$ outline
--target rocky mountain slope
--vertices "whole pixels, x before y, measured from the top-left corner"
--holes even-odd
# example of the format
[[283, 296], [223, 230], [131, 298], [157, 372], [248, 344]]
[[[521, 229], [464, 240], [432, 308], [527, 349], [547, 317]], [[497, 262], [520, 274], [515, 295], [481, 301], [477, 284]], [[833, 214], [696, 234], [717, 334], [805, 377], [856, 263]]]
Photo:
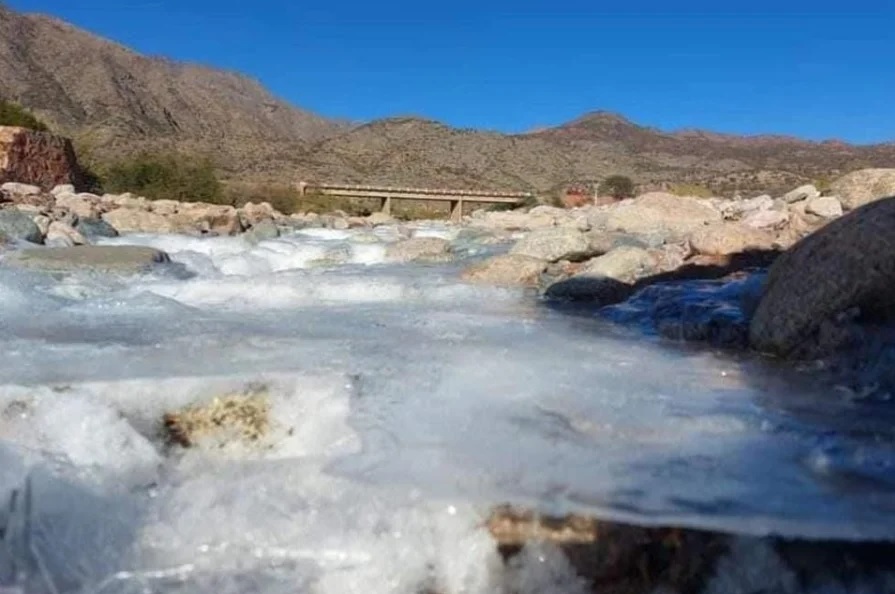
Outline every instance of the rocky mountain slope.
[[119, 150], [147, 146], [164, 146], [203, 151], [221, 149], [224, 164], [236, 169], [253, 166], [251, 156], [261, 149], [264, 156], [297, 144], [318, 139], [340, 129], [342, 125], [294, 107], [275, 97], [256, 82], [239, 74], [200, 66], [147, 57], [49, 16], [16, 13], [0, 5], [0, 97], [25, 105], [58, 130], [81, 140], [104, 156], [115, 155]]
[[597, 111], [561, 126], [518, 135], [452, 128], [436, 122], [417, 118], [390, 118], [352, 127], [296, 108], [270, 94], [259, 84], [239, 74], [143, 56], [51, 17], [16, 13], [0, 6], [0, 98], [18, 101], [102, 159], [146, 148], [160, 148], [212, 154], [226, 176], [271, 181], [305, 180], [555, 191], [572, 182], [592, 182], [613, 173], [628, 174], [645, 189], [680, 182], [702, 184], [720, 193], [785, 190], [802, 183], [864, 167], [895, 166], [895, 144], [855, 146], [837, 142], [818, 143], [777, 136], [744, 137], [700, 131], [667, 132], [637, 125], [615, 114]]

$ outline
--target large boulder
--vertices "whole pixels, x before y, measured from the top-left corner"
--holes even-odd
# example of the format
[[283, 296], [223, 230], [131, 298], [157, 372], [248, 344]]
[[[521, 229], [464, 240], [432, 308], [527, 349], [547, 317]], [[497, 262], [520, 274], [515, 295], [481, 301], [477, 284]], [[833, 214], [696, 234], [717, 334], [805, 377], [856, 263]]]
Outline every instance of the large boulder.
[[721, 256], [735, 254], [753, 250], [767, 250], [773, 247], [774, 239], [771, 234], [742, 224], [734, 223], [716, 223], [696, 230], [689, 238], [692, 249], [699, 254]]
[[741, 220], [744, 225], [754, 229], [770, 229], [784, 226], [790, 219], [790, 215], [787, 211], [770, 209], [756, 211], [749, 214]]
[[75, 227], [77, 231], [89, 241], [93, 241], [103, 238], [110, 238], [120, 236], [115, 228], [101, 218], [94, 218], [86, 217], [77, 219]]
[[743, 200], [731, 200], [725, 201], [721, 204], [720, 209], [724, 218], [733, 219], [738, 219], [754, 212], [771, 209], [774, 205], [774, 199], [769, 195], [766, 194]]
[[39, 187], [34, 185], [17, 182], [7, 182], [0, 185], [0, 189], [12, 195], [27, 196], [36, 195], [42, 193], [42, 189]]
[[511, 250], [511, 254], [529, 257], [550, 262], [555, 262], [560, 260], [579, 261], [586, 259], [594, 254], [587, 236], [576, 229], [565, 227], [552, 228], [534, 231], [519, 241]]
[[606, 221], [607, 229], [639, 234], [646, 234], [658, 232], [665, 232], [673, 236], [686, 235], [707, 224], [720, 221], [722, 217], [721, 213], [710, 205], [697, 199], [677, 196], [662, 192], [652, 192], [643, 195], [628, 203], [620, 205], [610, 211]]
[[92, 218], [97, 217], [99, 212], [98, 205], [98, 197], [88, 194], [77, 194], [65, 192], [55, 193], [55, 204], [57, 207], [64, 208], [75, 214], [80, 218]]
[[750, 344], [757, 350], [784, 356], [796, 356], [807, 349], [800, 348], [810, 343], [824, 323], [853, 308], [859, 308], [866, 314], [893, 313], [895, 307], [895, 196], [863, 206], [829, 224], [798, 242], [775, 262], [769, 272], [764, 292], [750, 324]]
[[151, 210], [151, 201], [144, 197], [134, 195], [128, 192], [123, 194], [105, 194], [99, 199], [103, 202], [113, 207], [130, 208], [134, 209], [147, 210]]
[[266, 202], [256, 203], [250, 202], [238, 209], [238, 215], [244, 228], [249, 228], [263, 221], [274, 220], [283, 216], [274, 209], [270, 203]]
[[234, 235], [242, 231], [242, 224], [237, 209], [229, 205], [217, 205], [205, 203], [180, 203], [175, 214], [171, 214], [169, 218], [174, 226], [181, 229], [216, 235]]
[[145, 210], [135, 208], [121, 207], [103, 214], [101, 218], [121, 233], [173, 233], [177, 231], [175, 224], [167, 217]]
[[875, 169], [865, 169], [849, 173], [831, 184], [831, 193], [839, 197], [842, 205], [847, 210], [854, 209], [879, 199], [895, 195], [895, 168], [879, 168]]
[[48, 191], [60, 184], [82, 185], [83, 179], [70, 140], [45, 132], [40, 132], [18, 127], [0, 126], [0, 182], [18, 182], [34, 185]]
[[600, 305], [608, 305], [626, 299], [633, 291], [633, 281], [656, 268], [656, 260], [646, 249], [630, 246], [622, 246], [589, 261], [573, 276], [550, 285], [545, 292], [547, 299], [591, 302]]
[[483, 228], [491, 230], [531, 230], [547, 228], [556, 226], [557, 220], [553, 213], [539, 211], [534, 213], [518, 211], [475, 211], [469, 222], [470, 226]]
[[143, 272], [155, 265], [171, 261], [166, 253], [153, 248], [138, 246], [80, 246], [76, 247], [62, 247], [32, 248], [15, 251], [6, 255], [3, 260], [4, 265], [50, 272], [71, 272], [81, 270], [104, 272], [133, 273]]
[[838, 198], [834, 196], [819, 196], [807, 201], [805, 207], [806, 213], [818, 216], [826, 219], [840, 217], [843, 213], [843, 208]]
[[789, 204], [805, 200], [810, 200], [820, 196], [820, 193], [814, 185], [808, 184], [799, 187], [787, 193], [781, 198], [783, 202]]
[[606, 277], [626, 282], [633, 282], [644, 270], [649, 271], [655, 266], [655, 258], [645, 249], [633, 246], [621, 246], [605, 254], [590, 260], [579, 270], [578, 275], [583, 276]]
[[462, 273], [461, 278], [466, 282], [481, 284], [490, 284], [500, 286], [527, 286], [532, 287], [537, 286], [540, 274], [544, 272], [548, 265], [546, 261], [528, 256], [512, 254], [506, 254], [493, 257], [471, 266]]
[[417, 237], [390, 244], [387, 249], [386, 257], [389, 261], [398, 262], [444, 262], [452, 259], [450, 242], [442, 238], [426, 237]]
[[41, 243], [43, 239], [43, 234], [38, 226], [34, 221], [30, 215], [13, 208], [0, 211], [0, 233], [8, 239], [28, 241], [34, 243]]
[[84, 245], [88, 242], [84, 235], [69, 225], [59, 221], [54, 221], [49, 224], [45, 239], [45, 244], [53, 246], [65, 246]]

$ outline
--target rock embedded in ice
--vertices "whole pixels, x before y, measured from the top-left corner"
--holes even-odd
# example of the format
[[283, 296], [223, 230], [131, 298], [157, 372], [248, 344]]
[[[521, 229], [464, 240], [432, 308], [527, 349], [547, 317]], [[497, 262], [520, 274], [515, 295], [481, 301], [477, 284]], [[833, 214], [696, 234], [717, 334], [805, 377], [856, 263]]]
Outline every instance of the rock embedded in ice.
[[43, 237], [40, 228], [35, 223], [29, 215], [15, 208], [0, 211], [0, 233], [13, 240], [26, 241], [33, 243], [42, 243]]
[[452, 259], [450, 241], [441, 238], [431, 237], [420, 237], [400, 241], [389, 246], [386, 256], [389, 261], [400, 262], [444, 262]]
[[165, 252], [152, 248], [136, 246], [77, 246], [69, 247], [28, 248], [9, 253], [3, 260], [3, 265], [53, 272], [68, 272], [76, 270], [87, 270], [104, 272], [137, 273], [145, 271], [156, 265], [169, 262], [170, 258]]
[[232, 394], [214, 398], [206, 405], [195, 405], [173, 412], [169, 412], [164, 415], [163, 420], [167, 442], [185, 447], [194, 447], [210, 442], [216, 442], [221, 448], [231, 441], [236, 441], [248, 445], [258, 445], [267, 433], [270, 424], [269, 413], [270, 406], [268, 392], [261, 390], [252, 393], [242, 394]]
[[84, 217], [86, 218], [79, 218], [75, 226], [76, 230], [80, 232], [85, 238], [92, 241], [101, 238], [107, 238], [118, 237], [119, 233], [111, 224], [100, 218]]

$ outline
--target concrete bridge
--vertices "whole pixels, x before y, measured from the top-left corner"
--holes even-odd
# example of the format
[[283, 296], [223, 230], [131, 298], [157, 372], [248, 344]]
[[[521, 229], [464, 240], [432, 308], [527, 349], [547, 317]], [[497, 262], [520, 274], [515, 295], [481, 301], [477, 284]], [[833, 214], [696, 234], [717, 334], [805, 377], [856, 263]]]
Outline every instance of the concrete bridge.
[[352, 198], [379, 199], [382, 213], [391, 214], [392, 200], [442, 201], [450, 204], [451, 220], [457, 222], [461, 221], [465, 202], [492, 204], [506, 204], [517, 205], [534, 195], [526, 192], [495, 192], [468, 190], [437, 189], [335, 184], [321, 184], [300, 182], [298, 187], [302, 195], [314, 194]]

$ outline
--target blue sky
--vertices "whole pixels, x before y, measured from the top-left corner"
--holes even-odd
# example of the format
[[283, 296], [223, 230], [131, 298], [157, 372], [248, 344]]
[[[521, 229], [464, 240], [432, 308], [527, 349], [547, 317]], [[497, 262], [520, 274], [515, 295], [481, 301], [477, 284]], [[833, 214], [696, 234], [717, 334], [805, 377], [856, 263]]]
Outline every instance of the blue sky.
[[639, 123], [670, 129], [695, 127], [737, 133], [785, 133], [815, 139], [839, 138], [856, 142], [895, 141], [895, 42], [891, 41], [895, 15], [895, 0], [809, 1], [628, 0], [608, 3], [597, 0], [456, 0], [452, 2], [349, 0], [5, 0], [13, 9], [50, 13], [142, 52], [247, 72], [289, 102], [325, 115], [360, 120], [395, 115], [419, 115], [455, 125], [515, 132], [559, 123], [600, 108], [619, 112]]

